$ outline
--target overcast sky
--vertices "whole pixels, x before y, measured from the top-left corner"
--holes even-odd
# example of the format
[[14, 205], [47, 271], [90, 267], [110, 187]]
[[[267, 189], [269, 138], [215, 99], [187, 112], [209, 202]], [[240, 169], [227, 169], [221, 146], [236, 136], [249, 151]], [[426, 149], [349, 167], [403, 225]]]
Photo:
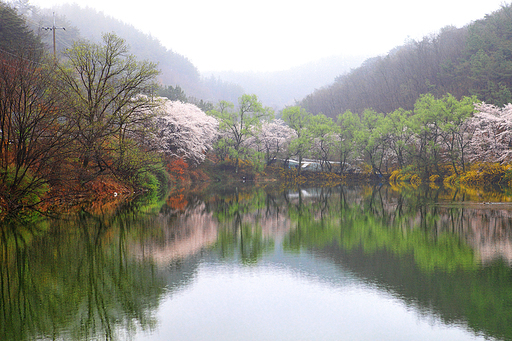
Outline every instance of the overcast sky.
[[201, 72], [230, 70], [237, 71], [270, 71], [283, 70], [328, 56], [339, 55], [363, 55], [368, 56], [381, 55], [410, 39], [418, 40], [448, 25], [461, 27], [499, 9], [500, 5], [511, 2], [500, 0], [426, 0], [422, 1], [404, 0], [368, 0], [364, 1], [344, 0], [340, 1], [326, 0], [303, 1], [273, 0], [246, 1], [240, 0], [180, 0], [176, 1], [154, 0], [135, 1], [91, 0], [30, 0], [31, 4], [45, 8], [68, 2], [91, 7], [130, 24], [160, 40], [164, 46], [188, 58]]

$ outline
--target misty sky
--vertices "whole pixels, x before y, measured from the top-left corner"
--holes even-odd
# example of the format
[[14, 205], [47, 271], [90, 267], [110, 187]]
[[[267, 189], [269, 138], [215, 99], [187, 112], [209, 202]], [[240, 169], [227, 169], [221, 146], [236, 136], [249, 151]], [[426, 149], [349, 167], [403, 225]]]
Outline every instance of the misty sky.
[[238, 0], [197, 0], [124, 2], [109, 0], [30, 0], [31, 4], [45, 8], [68, 2], [91, 7], [130, 24], [160, 40], [164, 46], [188, 58], [201, 72], [226, 70], [243, 71], [270, 71], [283, 70], [328, 56], [339, 55], [360, 55], [371, 56], [384, 54], [394, 47], [402, 44], [409, 39], [420, 39], [448, 25], [461, 27], [499, 9], [501, 4], [511, 2], [500, 0], [430, 0], [426, 1], [396, 0], [337, 1], [329, 0], [301, 1], [281, 0], [242, 1]]

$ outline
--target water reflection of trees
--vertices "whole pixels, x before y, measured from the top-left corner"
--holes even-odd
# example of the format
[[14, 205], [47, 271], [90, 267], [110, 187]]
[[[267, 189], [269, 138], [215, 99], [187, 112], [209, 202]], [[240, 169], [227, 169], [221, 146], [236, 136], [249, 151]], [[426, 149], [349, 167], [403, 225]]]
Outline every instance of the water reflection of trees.
[[253, 191], [242, 191], [236, 186], [233, 192], [217, 196], [215, 201], [214, 214], [219, 223], [218, 239], [214, 248], [220, 252], [221, 258], [234, 257], [239, 258], [243, 264], [255, 264], [264, 253], [274, 247], [274, 242], [272, 233], [263, 233], [262, 223], [268, 226], [268, 219], [275, 215], [271, 208], [269, 200], [273, 200], [263, 190]]
[[[477, 246], [483, 231], [495, 230], [492, 235], [499, 233], [507, 239], [510, 223], [507, 211], [490, 210], [482, 204], [442, 204], [454, 197], [452, 191], [443, 188], [415, 190], [411, 188], [398, 191], [386, 186], [346, 186], [335, 188], [302, 189], [270, 191], [261, 189], [235, 188], [198, 200], [206, 203], [202, 206], [190, 206], [184, 215], [211, 215], [218, 230], [216, 243], [207, 247], [223, 259], [240, 261], [244, 264], [253, 264], [272, 249], [279, 233], [284, 237], [283, 245], [286, 250], [296, 252], [306, 249], [342, 267], [344, 274], [347, 269], [364, 280], [388, 291], [425, 314], [438, 316], [447, 323], [463, 323], [478, 333], [500, 338], [511, 338], [512, 332], [507, 321], [512, 314], [512, 288], [510, 282], [512, 271], [501, 261], [482, 266]], [[489, 226], [489, 218], [500, 222]]]
[[[447, 188], [425, 189], [403, 188], [400, 192], [388, 186], [377, 185], [364, 187], [350, 186], [331, 188], [300, 189], [271, 191], [259, 189], [235, 188], [208, 197], [202, 210], [194, 211], [194, 214], [211, 213], [224, 229], [231, 223], [230, 235], [233, 240], [238, 238], [242, 246], [244, 239], [243, 221], [247, 228], [267, 230], [275, 223], [280, 220], [293, 223], [294, 228], [287, 240], [288, 246], [292, 248], [296, 236], [309, 231], [315, 235], [304, 238], [312, 244], [318, 236], [328, 241], [339, 240], [347, 247], [361, 243], [369, 250], [379, 247], [385, 247], [396, 253], [413, 252], [417, 263], [427, 270], [435, 267], [454, 268], [458, 267], [469, 268], [475, 266], [482, 257], [492, 258], [491, 252], [478, 253], [492, 248], [492, 245], [509, 245], [510, 241], [511, 221], [507, 210], [494, 210], [489, 207], [459, 206], [447, 206], [439, 203], [456, 198], [460, 198], [460, 194]], [[351, 228], [344, 228], [341, 234], [339, 228], [340, 224]], [[305, 232], [301, 227], [305, 225], [309, 227]], [[512, 259], [512, 255], [500, 254]], [[498, 236], [506, 237], [498, 241]], [[272, 235], [267, 231], [265, 236]]]
[[408, 189], [398, 192], [388, 187], [377, 186], [355, 191], [348, 187], [328, 190], [330, 195], [322, 195], [322, 190], [315, 196], [315, 200], [304, 200], [304, 196], [299, 196], [287, 206], [295, 223], [283, 245], [290, 250], [308, 249], [355, 273], [382, 288], [386, 288], [403, 300], [419, 308], [439, 316], [448, 323], [465, 323], [476, 332], [499, 338], [512, 339], [512, 330], [510, 319], [512, 312], [512, 269], [499, 259], [483, 264], [479, 251], [482, 243], [493, 243], [492, 237], [500, 236], [502, 243], [511, 242], [511, 208], [504, 204], [497, 209], [493, 205], [476, 202], [453, 202], [446, 200], [454, 193], [444, 188], [418, 190]]
[[512, 241], [512, 211], [504, 204], [453, 201], [462, 199], [461, 195], [445, 188], [423, 189], [403, 188], [399, 191], [387, 186], [350, 186], [308, 189], [265, 189], [241, 186], [205, 194], [180, 191], [151, 210], [136, 205], [116, 214], [81, 213], [78, 220], [61, 221], [21, 228], [6, 225], [1, 227], [0, 340], [28, 340], [37, 337], [73, 339], [114, 338], [120, 333], [154, 328], [152, 313], [163, 294], [190, 283], [203, 252], [248, 265], [254, 264], [274, 249], [276, 241], [283, 239], [283, 247], [291, 253], [306, 249], [395, 294], [406, 303], [437, 315], [449, 323], [465, 323], [475, 331], [494, 337], [511, 339], [512, 293], [512, 272], [505, 262], [492, 259], [499, 254], [485, 251]]
[[38, 234], [18, 226], [5, 225], [1, 227], [1, 242], [0, 261], [1, 265], [0, 288], [0, 340], [67, 339], [86, 340], [99, 338], [107, 340], [117, 339], [119, 333], [134, 332], [137, 328], [150, 329], [154, 327], [155, 321], [151, 313], [157, 304], [159, 295], [164, 291], [165, 283], [150, 261], [139, 261], [128, 254], [127, 237], [131, 232], [127, 225], [131, 219], [128, 215], [91, 215], [82, 211], [77, 220], [61, 220], [51, 222], [46, 234]]

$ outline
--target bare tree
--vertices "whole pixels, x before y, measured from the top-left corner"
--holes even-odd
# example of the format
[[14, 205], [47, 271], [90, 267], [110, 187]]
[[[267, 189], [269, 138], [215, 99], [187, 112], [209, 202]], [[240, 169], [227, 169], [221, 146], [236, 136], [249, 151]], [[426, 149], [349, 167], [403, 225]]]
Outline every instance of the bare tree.
[[56, 93], [51, 90], [55, 88], [53, 64], [22, 50], [15, 53], [0, 53], [0, 206], [4, 212], [15, 212], [25, 208], [37, 205], [43, 198], [52, 182], [62, 181], [61, 160], [66, 152], [68, 143], [69, 122], [63, 119], [63, 115], [58, 104], [59, 100]]
[[[136, 124], [140, 123], [140, 112], [151, 112], [151, 108], [155, 106], [151, 96], [140, 96], [140, 94], [150, 94], [155, 87], [154, 80], [158, 72], [154, 63], [146, 61], [137, 61], [133, 55], [128, 54], [129, 49], [124, 40], [113, 34], [104, 34], [102, 45], [92, 43], [85, 41], [75, 43], [73, 47], [64, 53], [67, 58], [63, 64], [59, 65], [59, 77], [63, 86], [62, 90], [68, 95], [67, 108], [69, 114], [66, 118], [71, 121], [75, 128], [75, 137], [82, 168], [87, 169], [90, 165], [96, 171], [82, 180], [87, 181], [109, 168], [108, 155], [113, 152], [117, 152], [121, 161], [126, 150], [125, 140], [127, 132]], [[114, 151], [111, 142], [112, 138], [118, 138], [117, 146], [118, 150]]]

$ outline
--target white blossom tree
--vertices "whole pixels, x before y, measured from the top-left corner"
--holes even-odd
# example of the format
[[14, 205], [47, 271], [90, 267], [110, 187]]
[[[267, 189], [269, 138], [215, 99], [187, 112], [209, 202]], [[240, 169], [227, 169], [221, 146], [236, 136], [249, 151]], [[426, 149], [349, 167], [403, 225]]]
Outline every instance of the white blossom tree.
[[161, 111], [156, 121], [156, 143], [161, 151], [170, 156], [183, 158], [190, 164], [197, 165], [204, 161], [206, 152], [211, 148], [218, 134], [218, 122], [214, 117], [206, 115], [203, 111], [193, 104], [176, 101], [171, 101], [165, 98], [160, 98], [161, 104]]
[[494, 162], [508, 162], [512, 161], [512, 104], [508, 104], [502, 108], [492, 105], [484, 103], [475, 104], [476, 112], [470, 122], [475, 126], [475, 129], [471, 143], [470, 158], [471, 162], [479, 161]]
[[261, 126], [255, 135], [252, 142], [257, 146], [258, 151], [264, 153], [265, 157], [265, 161], [267, 165], [272, 164], [276, 159], [284, 154], [291, 140], [295, 135], [295, 131], [288, 126], [282, 119], [275, 119], [271, 121], [266, 120], [262, 122]]

